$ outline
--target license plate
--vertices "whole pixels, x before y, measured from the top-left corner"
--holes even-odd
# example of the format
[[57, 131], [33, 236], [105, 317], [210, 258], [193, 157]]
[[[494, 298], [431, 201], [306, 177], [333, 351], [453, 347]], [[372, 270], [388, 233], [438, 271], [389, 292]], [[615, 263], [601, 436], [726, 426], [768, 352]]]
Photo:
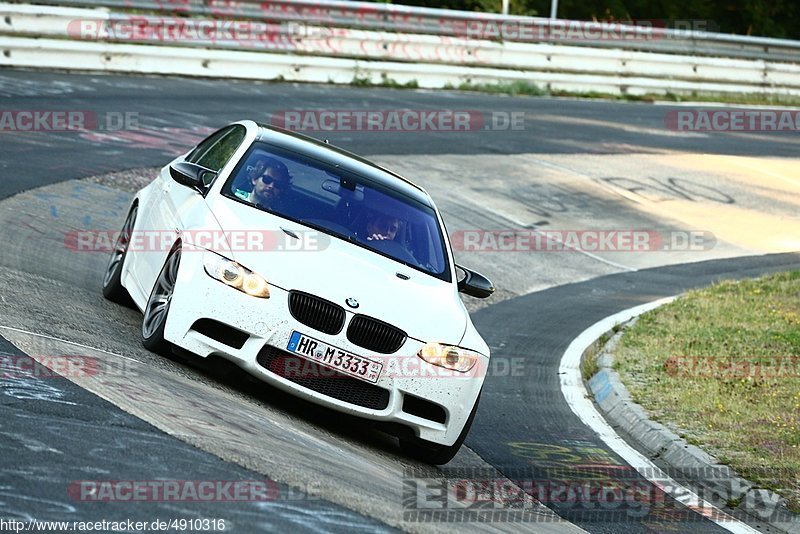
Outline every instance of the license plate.
[[292, 352], [310, 359], [326, 367], [340, 372], [372, 383], [376, 383], [380, 375], [383, 366], [382, 362], [371, 360], [348, 352], [296, 331], [293, 331], [287, 349]]

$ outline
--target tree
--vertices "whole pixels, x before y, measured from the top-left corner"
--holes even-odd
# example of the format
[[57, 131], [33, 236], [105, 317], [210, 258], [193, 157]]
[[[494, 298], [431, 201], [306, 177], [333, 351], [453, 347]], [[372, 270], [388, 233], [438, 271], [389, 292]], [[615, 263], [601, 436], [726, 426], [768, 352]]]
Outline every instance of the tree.
[[[800, 39], [800, 4], [795, 0], [559, 0], [558, 18], [577, 20], [626, 21], [642, 20], [669, 27], [704, 29], [726, 33], [794, 39]], [[400, 0], [401, 4], [438, 8], [497, 13], [501, 12], [501, 0]], [[510, 0], [510, 14], [533, 16], [548, 16], [550, 12], [550, 0]]]

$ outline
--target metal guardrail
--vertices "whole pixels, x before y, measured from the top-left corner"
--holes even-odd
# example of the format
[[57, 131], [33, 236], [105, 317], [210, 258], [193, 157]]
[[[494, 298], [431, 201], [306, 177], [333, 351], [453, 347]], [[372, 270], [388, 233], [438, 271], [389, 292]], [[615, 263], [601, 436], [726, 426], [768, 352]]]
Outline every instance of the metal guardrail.
[[716, 58], [539, 43], [474, 40], [438, 35], [429, 35], [227, 19], [167, 17], [111, 12], [105, 8], [78, 8], [0, 3], [0, 65], [227, 77], [344, 83], [365, 79], [378, 84], [389, 81], [429, 88], [519, 81], [534, 84], [546, 90], [637, 95], [672, 92], [678, 94], [705, 93], [751, 93], [800, 96], [800, 64], [749, 59]]
[[111, 12], [105, 9], [63, 8], [46, 8], [0, 3], [0, 12], [6, 24], [0, 24], [0, 33], [17, 36], [66, 38], [70, 40], [252, 51], [278, 52], [338, 58], [469, 66], [499, 69], [517, 69], [540, 74], [545, 72], [616, 76], [622, 85], [627, 77], [642, 77], [696, 83], [719, 83], [749, 87], [757, 91], [760, 86], [786, 86], [800, 89], [800, 66], [759, 60], [725, 59], [681, 56], [614, 49], [602, 49], [543, 43], [505, 43], [440, 36], [312, 26], [289, 23], [170, 17]]
[[311, 25], [445, 36], [512, 42], [532, 42], [647, 51], [671, 54], [765, 60], [800, 63], [800, 41], [724, 34], [719, 33], [606, 23], [557, 20], [416, 7], [388, 4], [334, 0], [309, 1], [303, 0], [35, 0], [37, 4], [83, 7], [107, 7], [121, 11], [136, 10], [158, 13], [279, 22], [297, 22]]

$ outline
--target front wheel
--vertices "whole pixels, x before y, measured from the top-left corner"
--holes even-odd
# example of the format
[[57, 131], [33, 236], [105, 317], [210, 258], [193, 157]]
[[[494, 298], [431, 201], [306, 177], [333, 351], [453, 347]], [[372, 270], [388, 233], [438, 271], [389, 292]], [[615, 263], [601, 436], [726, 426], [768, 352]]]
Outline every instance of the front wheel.
[[121, 283], [121, 275], [123, 266], [126, 256], [138, 210], [138, 206], [134, 206], [129, 213], [121, 231], [117, 238], [109, 260], [103, 281], [103, 285], [102, 289], [104, 297], [109, 300], [122, 304], [126, 304], [130, 301], [130, 297], [127, 291]]
[[142, 343], [149, 350], [156, 352], [162, 352], [169, 348], [169, 344], [164, 338], [164, 331], [171, 301], [176, 284], [181, 253], [180, 249], [176, 249], [169, 256], [161, 270], [145, 307], [142, 325]]
[[428, 464], [437, 465], [443, 465], [449, 462], [457, 453], [463, 444], [469, 432], [478, 409], [480, 394], [479, 394], [467, 420], [459, 436], [453, 445], [449, 446], [435, 444], [419, 438], [400, 438], [400, 447], [403, 452], [410, 457]]

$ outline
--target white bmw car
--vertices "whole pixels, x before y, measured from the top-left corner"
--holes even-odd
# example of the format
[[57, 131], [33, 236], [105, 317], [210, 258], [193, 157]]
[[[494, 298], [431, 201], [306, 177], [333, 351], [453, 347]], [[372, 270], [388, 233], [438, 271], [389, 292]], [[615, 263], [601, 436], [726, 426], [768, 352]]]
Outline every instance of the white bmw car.
[[244, 120], [221, 129], [163, 168], [156, 179], [136, 194], [104, 275], [103, 294], [118, 303], [130, 298], [143, 313], [142, 341], [149, 350], [181, 349], [199, 357], [222, 356], [258, 378], [295, 395], [339, 411], [387, 423], [408, 455], [436, 465], [448, 462], [462, 445], [476, 412], [490, 353], [460, 300], [459, 292], [483, 299], [495, 291], [490, 281], [476, 272], [456, 265], [440, 214], [426, 191], [397, 175], [362, 158], [311, 138]]

